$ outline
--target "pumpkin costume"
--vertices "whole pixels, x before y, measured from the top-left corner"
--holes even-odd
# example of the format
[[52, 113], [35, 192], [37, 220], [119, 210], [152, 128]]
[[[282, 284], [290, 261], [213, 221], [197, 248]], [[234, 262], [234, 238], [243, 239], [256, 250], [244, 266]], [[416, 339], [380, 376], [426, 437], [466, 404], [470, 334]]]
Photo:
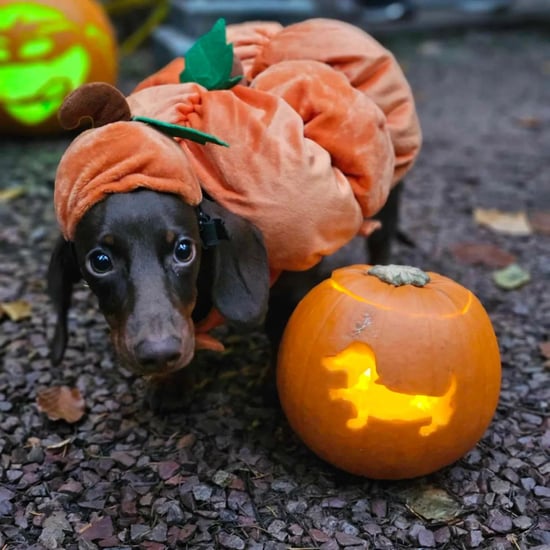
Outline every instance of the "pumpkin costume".
[[[255, 224], [262, 231], [272, 271], [308, 269], [359, 234], [368, 235], [378, 226], [370, 218], [384, 205], [391, 187], [401, 179], [413, 163], [420, 147], [421, 135], [410, 87], [392, 55], [366, 33], [344, 22], [316, 18], [284, 28], [274, 23], [249, 23], [227, 27], [227, 40], [233, 43], [229, 64], [242, 70], [243, 77], [227, 78], [227, 90], [222, 82], [204, 82], [196, 65], [191, 67], [190, 56], [176, 60], [142, 82], [122, 103], [99, 88], [89, 97], [77, 91], [68, 97], [60, 113], [67, 126], [75, 126], [95, 101], [94, 123], [103, 127], [90, 129], [75, 139], [61, 159], [56, 177], [55, 202], [57, 216], [65, 239], [73, 239], [76, 226], [86, 211], [109, 193], [131, 191], [139, 187], [174, 193], [193, 205], [200, 203], [202, 190], [227, 209]], [[198, 143], [181, 135], [170, 139], [148, 125], [153, 119], [169, 127], [181, 126], [212, 139]]]

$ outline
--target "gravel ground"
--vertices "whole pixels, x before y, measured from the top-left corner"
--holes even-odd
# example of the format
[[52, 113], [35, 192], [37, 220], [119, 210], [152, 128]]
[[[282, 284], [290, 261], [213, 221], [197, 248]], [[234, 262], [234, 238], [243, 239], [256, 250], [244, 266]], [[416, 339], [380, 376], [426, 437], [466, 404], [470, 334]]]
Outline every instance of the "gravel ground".
[[[269, 358], [263, 334], [241, 335], [227, 331], [225, 355], [202, 353], [196, 363], [202, 374], [187, 412], [158, 417], [143, 407], [144, 383], [114, 364], [105, 326], [86, 288], [78, 287], [70, 320], [71, 339], [63, 365], [55, 370], [49, 365], [47, 343], [54, 322], [45, 293], [44, 274], [56, 231], [51, 196], [55, 167], [66, 140], [3, 142], [0, 151], [1, 186], [23, 188], [25, 195], [0, 204], [0, 302], [23, 300], [31, 305], [31, 316], [16, 322], [4, 315], [0, 327], [0, 549], [180, 548], [277, 549], [441, 548], [550, 549], [550, 474], [549, 365], [539, 345], [550, 338], [550, 245], [548, 219], [550, 212], [550, 41], [548, 35], [515, 31], [495, 34], [478, 32], [448, 38], [404, 40], [392, 43], [414, 87], [425, 136], [424, 150], [406, 185], [402, 229], [417, 246], [397, 245], [394, 259], [448, 275], [476, 292], [493, 320], [502, 353], [503, 379], [501, 398], [494, 421], [476, 448], [454, 465], [425, 478], [399, 482], [376, 482], [343, 474], [317, 459], [293, 436], [279, 410], [261, 399], [261, 379]], [[86, 416], [76, 424], [48, 420], [35, 406], [37, 390], [57, 384], [79, 387], [87, 403]], [[509, 236], [477, 225], [472, 214], [477, 207], [527, 212], [535, 231], [528, 236]], [[503, 291], [493, 282], [492, 273], [508, 253], [531, 275], [531, 281], [517, 290]], [[146, 63], [139, 56], [131, 61], [130, 79], [138, 77]], [[483, 243], [494, 247], [476, 259], [468, 243]]]

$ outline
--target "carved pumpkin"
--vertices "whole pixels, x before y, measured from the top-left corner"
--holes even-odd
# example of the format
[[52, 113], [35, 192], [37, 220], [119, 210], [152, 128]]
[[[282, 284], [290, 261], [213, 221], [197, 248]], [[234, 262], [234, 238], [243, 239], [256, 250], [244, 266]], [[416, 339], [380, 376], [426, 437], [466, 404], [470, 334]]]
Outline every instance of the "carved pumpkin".
[[489, 317], [477, 298], [469, 290], [441, 275], [403, 266], [370, 266], [356, 265], [337, 270], [302, 300], [291, 317], [284, 334], [279, 353], [277, 379], [280, 401], [290, 425], [307, 446], [323, 459], [350, 473], [381, 479], [411, 478], [433, 472], [457, 460], [475, 446], [492, 419], [498, 402], [501, 370], [498, 345]]
[[37, 134], [60, 130], [56, 117], [58, 108], [68, 93], [84, 83], [94, 81], [115, 82], [117, 70], [115, 37], [109, 21], [101, 5], [93, 0], [34, 0], [18, 1], [0, 0], [0, 134]]

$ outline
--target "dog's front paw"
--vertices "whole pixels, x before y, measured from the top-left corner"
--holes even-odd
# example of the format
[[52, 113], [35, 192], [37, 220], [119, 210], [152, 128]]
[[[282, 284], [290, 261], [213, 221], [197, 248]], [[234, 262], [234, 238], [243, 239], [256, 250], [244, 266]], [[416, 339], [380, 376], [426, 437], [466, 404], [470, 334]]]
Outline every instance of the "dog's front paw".
[[155, 413], [166, 413], [184, 410], [188, 407], [191, 401], [192, 389], [194, 380], [190, 369], [185, 368], [166, 375], [152, 376], [148, 382], [145, 399], [148, 406]]

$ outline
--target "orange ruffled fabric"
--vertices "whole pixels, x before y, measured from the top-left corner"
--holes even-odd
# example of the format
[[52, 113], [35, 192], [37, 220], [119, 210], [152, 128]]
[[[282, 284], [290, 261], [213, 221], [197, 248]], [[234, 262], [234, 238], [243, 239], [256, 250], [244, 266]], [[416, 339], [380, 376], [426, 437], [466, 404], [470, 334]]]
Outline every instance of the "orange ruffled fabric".
[[139, 122], [115, 122], [99, 128], [85, 131], [73, 141], [63, 155], [57, 168], [54, 197], [57, 218], [65, 239], [72, 240], [78, 223], [88, 209], [111, 193], [129, 192], [139, 188], [146, 188], [157, 191], [176, 194], [189, 204], [198, 205], [202, 198], [202, 191], [197, 177], [188, 160], [175, 141], [156, 130]]
[[184, 67], [184, 60], [176, 60], [141, 83], [127, 99], [132, 113], [192, 127], [215, 135], [231, 144], [228, 149], [188, 142], [181, 142], [182, 149], [187, 153], [204, 189], [220, 204], [257, 225], [263, 233], [272, 270], [303, 270], [315, 265], [322, 257], [335, 251], [359, 233], [367, 235], [377, 227], [369, 218], [383, 206], [391, 188], [410, 168], [419, 150], [421, 135], [410, 87], [392, 54], [361, 30], [340, 21], [314, 19], [283, 28], [277, 23], [246, 23], [227, 27], [227, 36], [241, 62], [248, 87], [236, 86], [230, 90], [208, 91], [194, 83], [179, 84], [179, 73]]
[[[180, 144], [188, 156], [203, 188], [221, 205], [255, 224], [262, 231], [272, 270], [304, 270], [314, 265], [325, 255], [330, 254], [352, 239], [360, 230], [364, 218], [373, 215], [384, 203], [390, 188], [394, 159], [383, 113], [365, 96], [348, 85], [343, 76], [323, 64], [310, 62], [307, 70], [277, 67], [266, 73], [265, 90], [237, 86], [230, 90], [208, 91], [196, 84], [175, 84], [145, 89], [127, 97], [132, 113], [192, 127], [215, 135], [231, 145], [227, 148], [184, 141]], [[288, 100], [271, 92], [267, 77], [272, 76], [277, 83], [293, 76], [296, 84], [287, 90]], [[326, 112], [316, 114], [315, 97], [321, 98]]]
[[[250, 22], [227, 26], [227, 41], [233, 43], [235, 55], [240, 58], [246, 80], [254, 86], [253, 80], [269, 67], [286, 60], [315, 60], [326, 64], [345, 75], [350, 85], [368, 95], [384, 112], [394, 147], [395, 165], [392, 185], [401, 180], [414, 163], [422, 144], [422, 136], [411, 89], [404, 74], [392, 53], [359, 28], [341, 21], [318, 18], [294, 24], [285, 28], [275, 22]], [[184, 67], [184, 60], [180, 58], [174, 61], [138, 85], [134, 92], [153, 85], [179, 82], [179, 75]]]

